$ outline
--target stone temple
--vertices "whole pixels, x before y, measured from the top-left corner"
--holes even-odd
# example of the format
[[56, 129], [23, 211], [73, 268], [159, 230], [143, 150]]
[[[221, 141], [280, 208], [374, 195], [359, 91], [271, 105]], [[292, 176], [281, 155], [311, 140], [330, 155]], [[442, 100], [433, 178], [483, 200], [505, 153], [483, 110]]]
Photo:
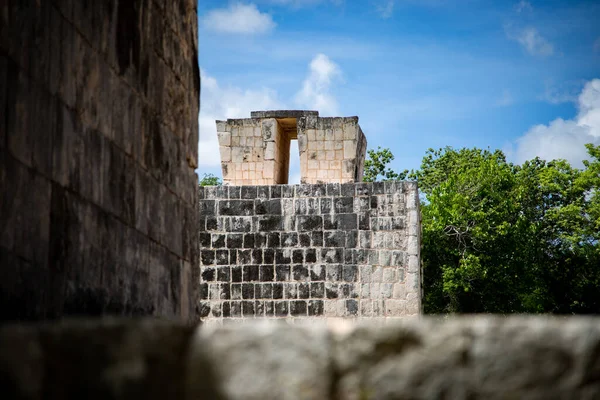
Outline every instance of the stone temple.
[[[419, 202], [417, 186], [414, 182], [362, 182], [366, 145], [366, 139], [358, 123], [358, 117], [320, 118], [317, 111], [258, 111], [251, 113], [251, 118], [217, 121], [218, 133], [225, 185], [218, 187], [200, 187], [199, 192], [200, 291], [199, 316], [206, 322], [219, 324], [231, 319], [273, 318], [291, 320], [314, 319], [396, 319], [419, 315], [421, 311]], [[290, 140], [298, 140], [301, 169], [301, 185], [288, 185]]]
[[300, 155], [301, 175], [301, 184], [358, 182], [362, 180], [367, 141], [358, 123], [358, 117], [319, 117], [318, 111], [307, 111], [287, 110], [285, 111], [256, 111], [251, 113], [251, 118], [217, 121], [217, 128], [222, 164], [223, 180], [225, 184], [238, 185], [267, 185], [288, 183], [291, 140], [297, 140]]

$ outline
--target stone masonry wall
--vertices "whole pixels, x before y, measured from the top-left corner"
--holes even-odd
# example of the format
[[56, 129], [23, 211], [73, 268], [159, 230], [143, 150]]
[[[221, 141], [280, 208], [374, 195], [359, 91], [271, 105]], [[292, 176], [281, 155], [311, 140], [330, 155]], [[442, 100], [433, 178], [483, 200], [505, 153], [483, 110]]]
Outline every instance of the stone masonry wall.
[[228, 185], [258, 185], [287, 184], [289, 176], [290, 140], [297, 139], [300, 159], [301, 183], [306, 184], [339, 183], [352, 183], [362, 181], [366, 147], [366, 138], [358, 123], [358, 117], [319, 117], [316, 111], [284, 110], [280, 111], [256, 111], [251, 113], [252, 118], [238, 119], [229, 119], [225, 121], [216, 121], [221, 158], [224, 183]]
[[201, 251], [200, 316], [207, 321], [219, 321], [232, 318], [243, 319], [263, 317], [292, 319], [320, 317], [369, 318], [378, 317], [393, 318], [419, 314], [421, 310], [419, 251], [420, 230], [417, 186], [409, 182], [381, 182], [353, 184], [245, 186], [200, 187], [199, 191], [200, 205], [200, 243]]
[[486, 399], [600, 399], [600, 322], [599, 318], [497, 317], [479, 317], [443, 319], [413, 319], [383, 326], [372, 322], [357, 325], [338, 322], [305, 326], [270, 323], [192, 327], [153, 321], [81, 321], [52, 326], [0, 326], [0, 391], [7, 399], [70, 399], [161, 400], [165, 399], [216, 400], [305, 400]]
[[299, 121], [298, 128], [298, 144], [300, 155], [301, 177], [301, 183], [309, 184], [358, 182], [362, 181], [364, 162], [366, 150], [366, 138], [358, 123], [358, 117], [313, 118], [309, 116]]
[[83, 314], [153, 315], [191, 318], [195, 312], [193, 275], [197, 265], [197, 178], [194, 172], [197, 162], [199, 92], [200, 80], [197, 59], [197, 17], [195, 0], [172, 2], [149, 0], [116, 1], [8, 0], [0, 3], [0, 320], [40, 319]]

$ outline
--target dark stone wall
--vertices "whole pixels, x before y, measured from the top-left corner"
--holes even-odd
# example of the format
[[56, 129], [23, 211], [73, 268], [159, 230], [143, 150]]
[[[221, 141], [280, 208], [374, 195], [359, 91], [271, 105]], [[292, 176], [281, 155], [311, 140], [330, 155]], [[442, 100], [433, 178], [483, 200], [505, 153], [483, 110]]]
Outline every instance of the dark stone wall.
[[209, 321], [221, 321], [225, 318], [250, 319], [259, 317], [292, 319], [321, 317], [366, 318], [397, 318], [420, 314], [420, 280], [419, 259], [420, 227], [417, 185], [409, 182], [368, 183], [200, 187], [200, 215], [199, 228], [201, 276], [199, 315]]
[[195, 314], [193, 275], [198, 258], [196, 226], [196, 169], [200, 78], [197, 62], [197, 16], [195, 0], [106, 0], [102, 1], [30, 0], [7, 0], [0, 2], [0, 242], [0, 319], [47, 319], [70, 315], [150, 315], [188, 319]]

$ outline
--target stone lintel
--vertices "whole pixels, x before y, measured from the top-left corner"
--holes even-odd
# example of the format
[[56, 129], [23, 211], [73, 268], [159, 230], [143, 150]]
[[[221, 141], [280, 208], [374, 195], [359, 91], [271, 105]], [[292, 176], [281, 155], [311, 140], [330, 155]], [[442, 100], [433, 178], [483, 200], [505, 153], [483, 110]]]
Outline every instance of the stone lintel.
[[269, 111], [251, 111], [251, 118], [299, 118], [309, 116], [314, 116], [319, 117], [319, 111], [299, 110], [271, 110]]

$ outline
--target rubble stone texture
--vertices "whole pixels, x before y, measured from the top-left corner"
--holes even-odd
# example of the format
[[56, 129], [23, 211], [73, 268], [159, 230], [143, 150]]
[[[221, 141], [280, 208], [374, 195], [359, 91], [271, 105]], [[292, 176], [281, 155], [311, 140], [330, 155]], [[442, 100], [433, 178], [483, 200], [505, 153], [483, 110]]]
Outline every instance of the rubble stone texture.
[[284, 318], [289, 320], [331, 318], [397, 318], [421, 314], [420, 257], [420, 221], [418, 191], [415, 182], [379, 182], [373, 183], [199, 187], [200, 214], [199, 229], [201, 274], [199, 313], [205, 322], [218, 323], [231, 319]]
[[291, 111], [256, 111], [251, 113], [251, 118], [243, 119], [229, 119], [225, 121], [216, 121], [222, 162], [223, 182], [228, 185], [260, 185], [287, 184], [289, 176], [290, 148], [290, 140], [298, 140], [301, 171], [301, 183], [306, 184], [360, 182], [362, 178], [367, 144], [365, 136], [358, 124], [358, 117], [319, 117], [317, 111]]
[[9, 0], [0, 2], [0, 255], [0, 314], [2, 319], [43, 319], [78, 314], [160, 315], [166, 317], [192, 317], [195, 306], [193, 276], [198, 264], [196, 177], [200, 78], [197, 61], [197, 13], [195, 0], [171, 2], [146, 0], [116, 1]]
[[1, 326], [0, 331], [0, 391], [8, 398], [31, 399], [160, 399], [261, 400], [330, 399], [334, 400], [450, 399], [535, 399], [600, 399], [600, 320], [596, 318], [480, 317], [440, 319], [403, 320], [384, 325], [336, 323], [325, 325], [298, 326], [270, 321], [195, 328], [157, 321], [107, 321], [67, 322], [59, 325], [25, 326]]

